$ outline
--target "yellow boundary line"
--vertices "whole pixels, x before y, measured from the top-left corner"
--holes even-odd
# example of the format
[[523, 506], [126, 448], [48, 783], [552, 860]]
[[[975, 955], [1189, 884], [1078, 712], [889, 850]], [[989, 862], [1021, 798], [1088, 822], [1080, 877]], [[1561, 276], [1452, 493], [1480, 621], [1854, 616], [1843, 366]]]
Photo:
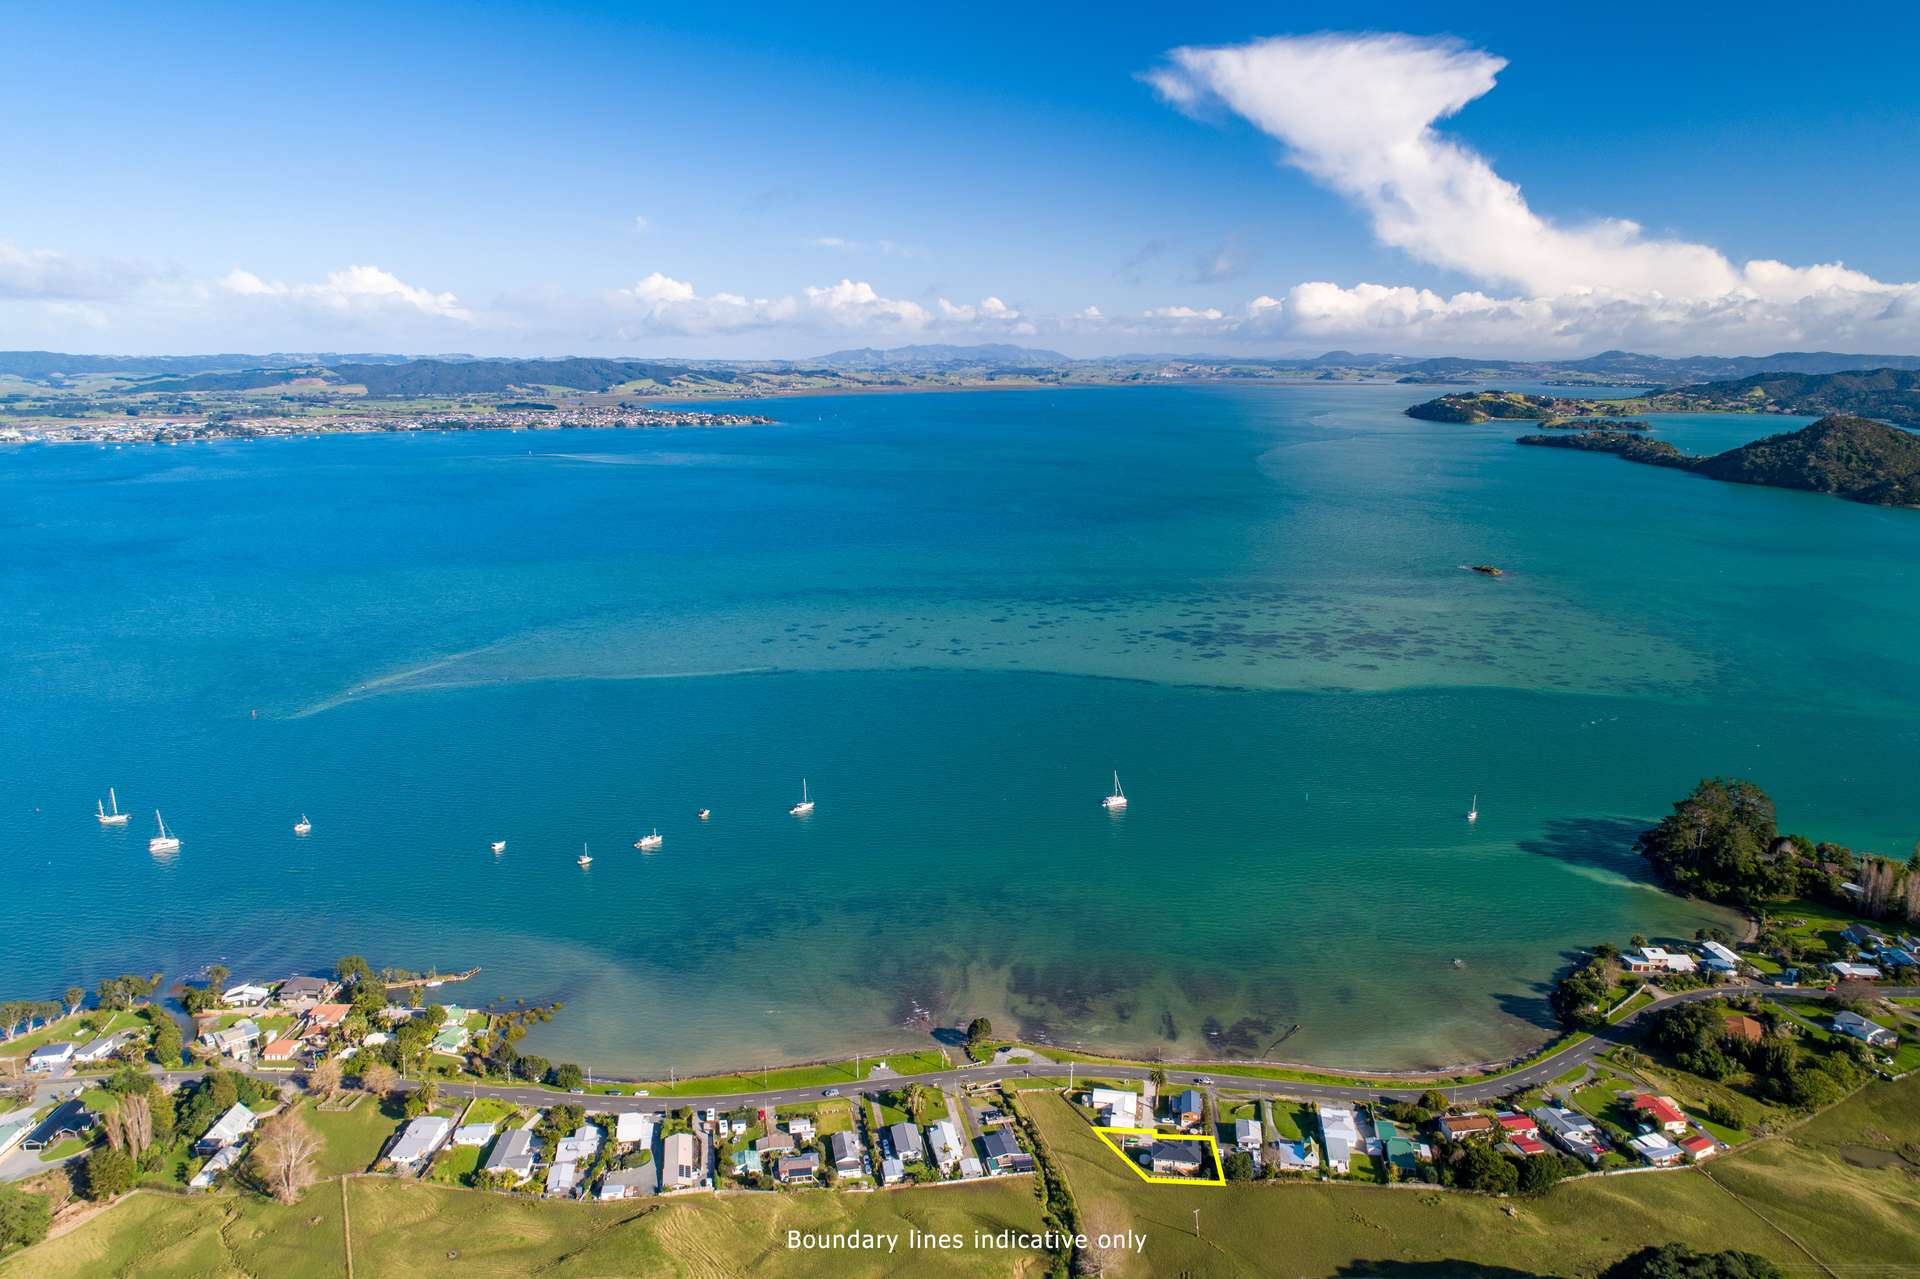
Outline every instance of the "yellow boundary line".
[[[1107, 1128], [1094, 1125], [1093, 1130], [1107, 1148], [1111, 1151], [1137, 1176], [1148, 1183], [1190, 1186], [1225, 1186], [1225, 1182], [1217, 1141], [1213, 1136], [1167, 1133], [1152, 1128], [1120, 1127]], [[1205, 1143], [1212, 1154], [1214, 1173], [1210, 1178], [1167, 1176], [1155, 1175], [1132, 1158], [1110, 1138], [1109, 1134], [1147, 1137], [1157, 1141], [1185, 1141]]]

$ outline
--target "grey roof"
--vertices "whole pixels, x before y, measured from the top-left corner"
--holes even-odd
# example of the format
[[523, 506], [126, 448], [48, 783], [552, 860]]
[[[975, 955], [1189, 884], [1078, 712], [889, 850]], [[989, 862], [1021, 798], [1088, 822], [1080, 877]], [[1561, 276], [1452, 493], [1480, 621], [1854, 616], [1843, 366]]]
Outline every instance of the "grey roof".
[[1833, 1029], [1863, 1039], [1888, 1036], [1895, 1033], [1850, 1010], [1843, 1010], [1836, 1013], [1832, 1020]]
[[829, 1145], [835, 1163], [859, 1159], [858, 1146], [850, 1132], [840, 1131], [829, 1135]]
[[1188, 1089], [1179, 1094], [1175, 1100], [1176, 1108], [1182, 1112], [1191, 1112], [1200, 1113], [1204, 1111], [1204, 1099], [1198, 1091], [1193, 1089]]
[[1539, 1107], [1530, 1112], [1532, 1118], [1542, 1127], [1559, 1136], [1566, 1136], [1578, 1133], [1589, 1133], [1597, 1130], [1595, 1123], [1584, 1115], [1575, 1112], [1545, 1107]]
[[533, 1163], [532, 1145], [534, 1136], [530, 1129], [518, 1128], [505, 1133], [497, 1140], [482, 1166], [484, 1171], [497, 1171], [508, 1170], [523, 1173], [530, 1171]]
[[1150, 1159], [1154, 1162], [1167, 1162], [1198, 1168], [1203, 1161], [1200, 1143], [1193, 1141], [1155, 1141], [1150, 1148]]
[[280, 988], [279, 993], [281, 998], [323, 994], [336, 984], [324, 978], [305, 975], [297, 975], [286, 980]]
[[1002, 1158], [1016, 1156], [1024, 1153], [1010, 1132], [1004, 1129], [995, 1129], [985, 1134], [981, 1142], [986, 1155], [990, 1158]]
[[606, 1173], [602, 1181], [602, 1186], [621, 1186], [638, 1187], [652, 1184], [657, 1170], [650, 1165], [640, 1168], [612, 1170]]
[[892, 1125], [886, 1130], [894, 1150], [903, 1160], [910, 1158], [925, 1158], [925, 1145], [919, 1132], [911, 1123], [901, 1122]]

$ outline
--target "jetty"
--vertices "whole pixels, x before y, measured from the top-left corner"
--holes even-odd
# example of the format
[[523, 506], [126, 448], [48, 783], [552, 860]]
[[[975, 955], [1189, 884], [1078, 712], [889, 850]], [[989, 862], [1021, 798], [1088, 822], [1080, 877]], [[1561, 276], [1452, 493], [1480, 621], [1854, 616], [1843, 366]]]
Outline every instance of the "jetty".
[[391, 979], [381, 979], [384, 987], [389, 990], [431, 986], [451, 982], [467, 981], [482, 971], [478, 965], [463, 972], [452, 974], [438, 974], [432, 973], [422, 976]]

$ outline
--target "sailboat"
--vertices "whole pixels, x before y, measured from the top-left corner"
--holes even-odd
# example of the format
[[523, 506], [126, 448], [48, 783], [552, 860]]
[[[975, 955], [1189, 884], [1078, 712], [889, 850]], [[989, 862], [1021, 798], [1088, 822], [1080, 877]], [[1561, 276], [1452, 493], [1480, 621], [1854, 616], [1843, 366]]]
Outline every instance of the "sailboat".
[[582, 853], [577, 860], [577, 864], [583, 867], [588, 866], [593, 859], [587, 850], [587, 846], [584, 842]]
[[656, 827], [650, 834], [643, 836], [635, 842], [634, 847], [645, 852], [660, 848], [663, 843], [663, 838], [658, 832]]
[[131, 815], [120, 812], [117, 807], [117, 797], [110, 787], [108, 805], [102, 805], [97, 802], [97, 821], [104, 826], [126, 825]]
[[496, 854], [504, 852], [507, 846], [505, 840], [496, 840], [491, 842], [491, 851]]
[[811, 813], [815, 806], [808, 793], [807, 782], [803, 777], [803, 792], [801, 801], [792, 806], [789, 811], [791, 815], [806, 815]]
[[1102, 800], [1103, 807], [1111, 811], [1121, 810], [1127, 808], [1128, 800], [1119, 782], [1117, 771], [1113, 775], [1113, 792]]
[[159, 833], [149, 840], [149, 853], [164, 853], [178, 851], [182, 842], [167, 829], [160, 814], [157, 809], [155, 815]]
[[1479, 814], [1477, 804], [1477, 792], [1472, 798], [1469, 810], [1466, 815], [1466, 820], [1470, 822], [1477, 822]]
[[298, 836], [304, 836], [310, 833], [312, 829], [312, 824], [305, 814], [303, 813], [298, 821], [293, 828], [294, 833]]

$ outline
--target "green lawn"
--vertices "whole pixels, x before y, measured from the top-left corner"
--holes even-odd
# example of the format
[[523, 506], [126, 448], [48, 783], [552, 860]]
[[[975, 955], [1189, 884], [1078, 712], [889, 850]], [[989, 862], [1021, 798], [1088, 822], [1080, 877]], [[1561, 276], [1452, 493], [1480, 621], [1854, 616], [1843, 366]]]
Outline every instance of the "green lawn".
[[450, 1185], [465, 1185], [468, 1178], [477, 1170], [485, 1148], [473, 1146], [449, 1146], [436, 1157], [428, 1174], [429, 1179], [438, 1183]]
[[[912, 1076], [950, 1068], [945, 1052], [936, 1049], [892, 1054], [807, 1066], [776, 1068], [766, 1071], [699, 1077], [672, 1082], [656, 1081], [640, 1085], [653, 1097], [699, 1097], [782, 1088], [842, 1086], [871, 1079], [874, 1067], [882, 1061], [900, 1076]], [[633, 1091], [625, 1085], [612, 1085], [624, 1093]]]
[[464, 1124], [481, 1123], [499, 1123], [514, 1115], [521, 1113], [520, 1108], [512, 1102], [491, 1098], [482, 1097], [473, 1100], [460, 1122]]
[[135, 1011], [104, 1012], [94, 1009], [58, 1019], [49, 1025], [0, 1044], [0, 1058], [23, 1057], [44, 1044], [65, 1041], [79, 1045], [90, 1039], [121, 1030], [143, 1027], [148, 1023]]
[[303, 1103], [299, 1114], [322, 1139], [323, 1147], [317, 1162], [319, 1174], [323, 1177], [362, 1171], [369, 1167], [398, 1129], [401, 1121], [384, 1113], [378, 1100], [370, 1096], [364, 1096], [351, 1111], [323, 1111], [310, 1101]]

